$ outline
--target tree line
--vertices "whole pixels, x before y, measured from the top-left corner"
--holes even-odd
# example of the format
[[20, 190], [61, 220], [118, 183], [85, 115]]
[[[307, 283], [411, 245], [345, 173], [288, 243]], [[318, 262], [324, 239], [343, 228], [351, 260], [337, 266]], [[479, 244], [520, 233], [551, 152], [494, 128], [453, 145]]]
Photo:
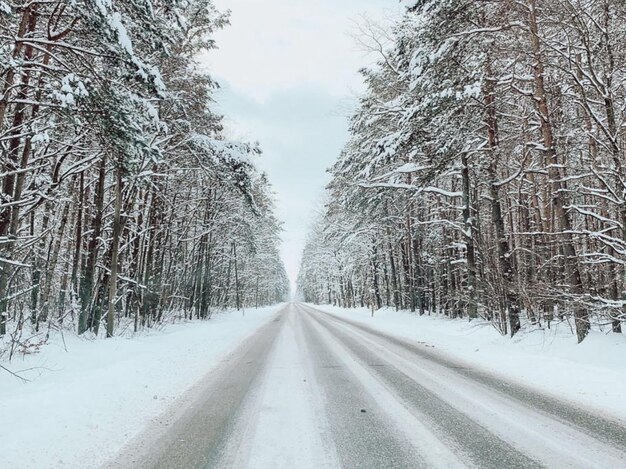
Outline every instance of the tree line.
[[216, 10], [211, 0], [0, 0], [0, 148], [1, 152], [0, 235], [0, 336], [8, 334], [17, 342], [31, 334], [61, 327], [112, 336], [120, 324], [135, 330], [157, 324], [172, 314], [187, 318], [208, 318], [216, 308], [262, 306], [282, 301], [288, 293], [288, 282], [279, 254], [281, 224], [276, 218], [271, 184], [255, 167], [259, 146], [226, 140], [220, 116], [213, 111], [213, 96], [218, 85], [200, 69], [197, 59], [199, 52], [214, 48], [213, 33], [227, 24], [229, 15]]
[[351, 119], [351, 137], [333, 168], [324, 211], [314, 225], [305, 250], [298, 285], [305, 301], [376, 307], [388, 306], [456, 317], [485, 317], [504, 334], [514, 335], [524, 322], [548, 326], [554, 321], [568, 321], [581, 342], [595, 325], [620, 334], [626, 315], [626, 131], [626, 4], [618, 0], [485, 0], [477, 2], [446, 0], [413, 0], [402, 18], [390, 28], [367, 28], [372, 48], [381, 54], [377, 65], [361, 71], [368, 87]]

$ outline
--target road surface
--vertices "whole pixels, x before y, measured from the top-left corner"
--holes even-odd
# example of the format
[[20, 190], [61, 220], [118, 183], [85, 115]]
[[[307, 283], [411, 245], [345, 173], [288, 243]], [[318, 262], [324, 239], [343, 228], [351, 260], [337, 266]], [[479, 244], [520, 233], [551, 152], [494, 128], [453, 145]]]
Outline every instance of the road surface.
[[129, 445], [126, 451], [110, 467], [167, 469], [250, 468], [320, 469], [325, 468], [385, 469], [400, 468], [483, 468], [504, 469], [545, 467], [554, 468], [626, 468], [626, 428], [619, 423], [475, 369], [465, 363], [455, 362], [428, 345], [402, 340], [304, 305], [291, 304], [244, 344], [181, 401], [174, 413]]

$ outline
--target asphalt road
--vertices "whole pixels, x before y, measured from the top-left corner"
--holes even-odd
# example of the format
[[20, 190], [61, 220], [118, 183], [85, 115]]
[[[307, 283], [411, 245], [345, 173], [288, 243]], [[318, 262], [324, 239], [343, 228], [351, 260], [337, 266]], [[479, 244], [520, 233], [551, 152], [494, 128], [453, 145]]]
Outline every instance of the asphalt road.
[[425, 345], [393, 337], [304, 305], [292, 304], [281, 311], [276, 318], [248, 340], [182, 402], [168, 423], [130, 443], [123, 456], [109, 467], [169, 469], [176, 468], [283, 468], [287, 469], [467, 467], [502, 469], [546, 467], [553, 468], [626, 468], [626, 428], [619, 423], [499, 378], [452, 359]]

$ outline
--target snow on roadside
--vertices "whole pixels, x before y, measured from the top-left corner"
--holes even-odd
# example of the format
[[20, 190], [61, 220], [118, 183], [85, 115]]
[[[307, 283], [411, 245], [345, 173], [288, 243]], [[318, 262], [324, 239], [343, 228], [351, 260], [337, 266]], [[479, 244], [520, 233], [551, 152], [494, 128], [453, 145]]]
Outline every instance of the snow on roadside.
[[469, 322], [465, 319], [453, 320], [436, 316], [421, 316], [407, 312], [397, 312], [390, 308], [376, 312], [372, 319], [370, 310], [363, 308], [349, 310], [326, 305], [311, 306], [346, 319], [359, 322], [386, 333], [427, 344], [455, 358], [464, 360], [481, 369], [536, 389], [560, 399], [565, 399], [613, 418], [618, 418], [626, 422], [626, 346], [626, 334], [592, 332], [582, 344], [578, 344], [567, 323], [553, 324], [550, 330], [528, 330], [522, 332], [512, 339], [500, 335], [488, 322], [479, 320]]
[[131, 438], [139, 433], [180, 395], [198, 381], [244, 340], [269, 321], [283, 305], [246, 310], [245, 317], [236, 312], [219, 314], [209, 321], [185, 323], [169, 326], [162, 331], [134, 337], [92, 341], [65, 335], [66, 353], [61, 337], [55, 337], [39, 354], [14, 358], [12, 362], [1, 364], [14, 371], [32, 369], [22, 375], [32, 380], [28, 383], [22, 383], [0, 369], [0, 451], [3, 467], [15, 469], [26, 468], [81, 468], [97, 467], [119, 451]]
[[230, 441], [235, 444], [228, 450], [235, 458], [223, 462], [224, 467], [263, 469], [310, 469], [339, 468], [340, 466], [326, 417], [321, 388], [315, 377], [314, 367], [305, 345], [305, 340], [291, 315], [279, 334], [268, 359], [264, 376], [254, 398], [250, 399], [243, 413], [247, 418], [241, 418], [233, 433], [242, 435]]

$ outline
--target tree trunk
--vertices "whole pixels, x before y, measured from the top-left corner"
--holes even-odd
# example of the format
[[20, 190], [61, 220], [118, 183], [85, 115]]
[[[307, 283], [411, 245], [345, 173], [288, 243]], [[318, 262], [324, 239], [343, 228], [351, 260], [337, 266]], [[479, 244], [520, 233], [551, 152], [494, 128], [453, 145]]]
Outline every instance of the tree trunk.
[[115, 202], [113, 226], [113, 233], [111, 251], [111, 264], [110, 269], [108, 306], [106, 334], [107, 338], [113, 337], [114, 329], [116, 301], [120, 238], [121, 238], [122, 228], [121, 212], [123, 188], [123, 160], [121, 156], [117, 162], [116, 169]]
[[91, 229], [92, 233], [87, 248], [87, 259], [83, 276], [80, 283], [80, 289], [81, 311], [79, 317], [78, 333], [82, 334], [92, 327], [92, 322], [93, 315], [92, 304], [96, 267], [98, 256], [99, 239], [102, 231], [104, 203], [106, 165], [106, 157], [102, 155], [99, 168], [96, 191], [94, 197], [94, 212]]
[[463, 152], [461, 156], [462, 174], [463, 213], [465, 232], [466, 250], [467, 256], [468, 296], [469, 300], [468, 305], [468, 315], [471, 320], [478, 317], [476, 297], [477, 289], [476, 266], [476, 262], [474, 232], [474, 221], [472, 211], [472, 204], [470, 192], [471, 186], [467, 153]]
[[[558, 155], [556, 150], [550, 111], [545, 88], [545, 68], [541, 48], [538, 26], [536, 6], [536, 0], [528, 0], [530, 37], [534, 64], [535, 101], [541, 124], [541, 132], [545, 151], [549, 167], [548, 171], [552, 187], [552, 195], [551, 202], [556, 219], [560, 225], [565, 241], [562, 247], [565, 259], [566, 276], [572, 293], [576, 295], [582, 294], [582, 278], [577, 261], [577, 255], [572, 232], [572, 225], [569, 213], [564, 209], [563, 192], [566, 188], [559, 167]], [[583, 341], [589, 332], [590, 326], [588, 312], [580, 306], [575, 306], [574, 311], [576, 330], [579, 343]]]

